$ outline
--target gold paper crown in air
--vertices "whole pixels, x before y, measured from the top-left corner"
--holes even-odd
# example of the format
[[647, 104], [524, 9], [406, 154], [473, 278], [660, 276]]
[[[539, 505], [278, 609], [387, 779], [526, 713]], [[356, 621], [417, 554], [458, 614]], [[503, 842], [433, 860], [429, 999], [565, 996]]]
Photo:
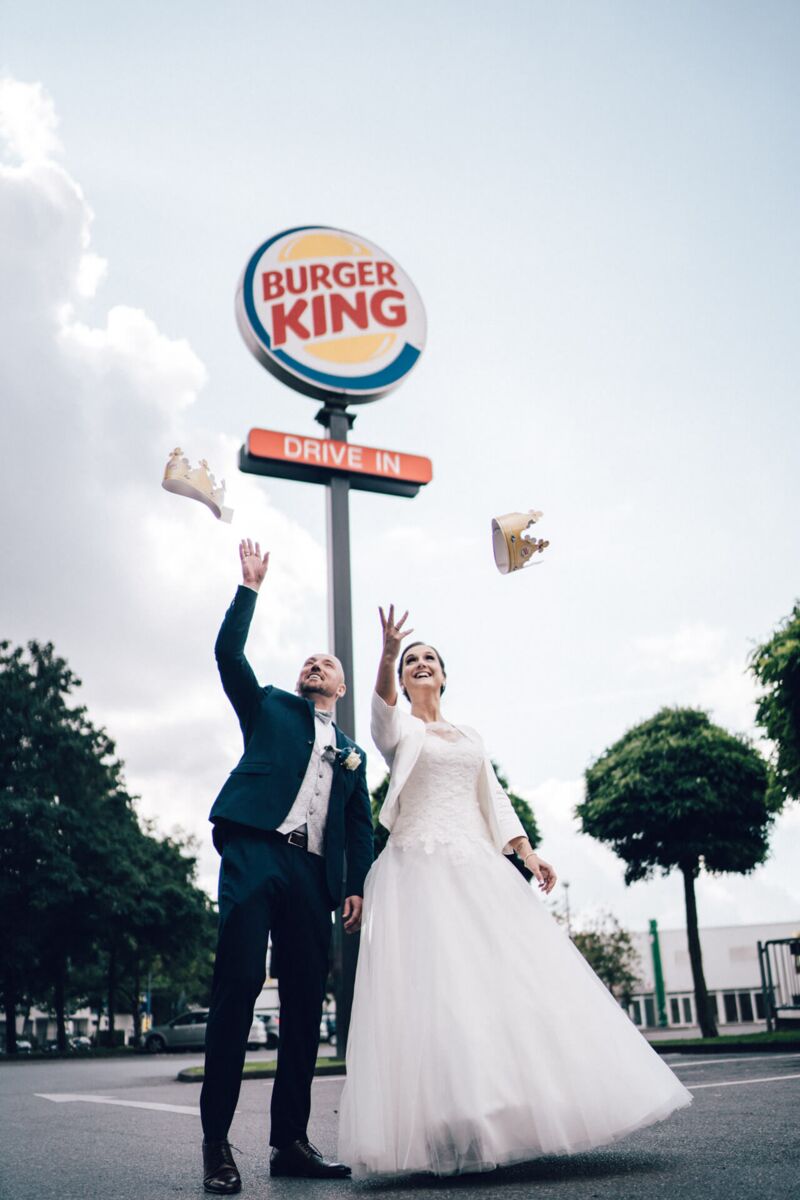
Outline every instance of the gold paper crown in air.
[[193, 468], [181, 448], [175, 448], [170, 455], [165, 468], [162, 485], [167, 491], [197, 500], [206, 505], [218, 519], [230, 524], [233, 514], [233, 509], [224, 507], [223, 503], [225, 496], [225, 480], [217, 485], [205, 459], [201, 459], [199, 465]]
[[550, 543], [546, 540], [527, 536], [527, 530], [541, 518], [544, 513], [534, 510], [523, 512], [513, 512], [492, 519], [492, 533], [493, 549], [496, 566], [503, 575], [522, 569], [535, 561], [535, 555], [542, 552]]

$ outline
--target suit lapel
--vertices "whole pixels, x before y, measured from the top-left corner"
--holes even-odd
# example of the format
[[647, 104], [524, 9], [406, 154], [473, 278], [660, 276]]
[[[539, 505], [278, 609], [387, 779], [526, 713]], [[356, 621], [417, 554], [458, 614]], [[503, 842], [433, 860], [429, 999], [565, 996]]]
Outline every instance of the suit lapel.
[[[333, 772], [330, 799], [330, 804], [343, 804], [344, 779], [344, 770], [341, 763], [341, 754], [337, 754], [336, 759], [333, 765]], [[336, 749], [341, 750], [344, 744], [343, 736], [338, 728], [335, 728], [336, 738]]]

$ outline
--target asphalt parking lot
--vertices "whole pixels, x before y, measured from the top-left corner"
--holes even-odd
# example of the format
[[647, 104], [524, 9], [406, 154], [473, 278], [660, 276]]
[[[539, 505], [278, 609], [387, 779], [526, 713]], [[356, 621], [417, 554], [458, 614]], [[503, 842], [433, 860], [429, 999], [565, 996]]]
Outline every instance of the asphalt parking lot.
[[[694, 1094], [694, 1104], [663, 1123], [606, 1148], [568, 1158], [549, 1158], [483, 1175], [437, 1180], [427, 1176], [322, 1183], [268, 1178], [267, 1116], [272, 1081], [254, 1080], [244, 1084], [232, 1134], [244, 1183], [243, 1196], [267, 1196], [277, 1200], [299, 1200], [312, 1192], [317, 1200], [409, 1191], [422, 1196], [455, 1189], [460, 1196], [557, 1197], [561, 1200], [732, 1200], [757, 1195], [773, 1200], [800, 1200], [800, 1053], [731, 1054], [708, 1058], [673, 1055], [666, 1059]], [[154, 1057], [36, 1061], [0, 1065], [0, 1198], [8, 1200], [171, 1200], [178, 1196], [203, 1197], [200, 1172], [199, 1084], [177, 1083], [177, 1070], [201, 1061], [196, 1055], [167, 1055]], [[331, 1076], [314, 1081], [312, 1136], [326, 1153], [335, 1153], [337, 1109], [343, 1080]]]

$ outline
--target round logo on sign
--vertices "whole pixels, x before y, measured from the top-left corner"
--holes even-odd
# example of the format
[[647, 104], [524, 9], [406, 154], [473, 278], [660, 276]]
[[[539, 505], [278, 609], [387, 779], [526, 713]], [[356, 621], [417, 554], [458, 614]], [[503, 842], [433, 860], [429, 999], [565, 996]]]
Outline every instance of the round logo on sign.
[[422, 301], [409, 277], [395, 261], [379, 247], [358, 235], [323, 226], [307, 226], [284, 231], [264, 242], [249, 259], [237, 289], [236, 319], [247, 346], [264, 367], [293, 389], [322, 400], [338, 397], [348, 404], [375, 400], [401, 383], [419, 359], [426, 339], [426, 318]]

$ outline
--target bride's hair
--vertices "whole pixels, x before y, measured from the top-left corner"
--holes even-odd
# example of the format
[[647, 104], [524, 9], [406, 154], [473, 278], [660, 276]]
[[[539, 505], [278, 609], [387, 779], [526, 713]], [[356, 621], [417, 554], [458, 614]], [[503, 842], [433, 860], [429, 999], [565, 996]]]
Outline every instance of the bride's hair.
[[440, 695], [443, 695], [446, 685], [446, 670], [444, 661], [439, 651], [433, 646], [428, 643], [417, 641], [406, 645], [403, 650], [398, 663], [397, 672], [401, 690], [406, 699], [409, 699], [408, 694], [402, 683], [402, 674], [406, 654], [416, 646], [427, 645], [436, 655], [444, 677], [444, 681], [440, 690]]

